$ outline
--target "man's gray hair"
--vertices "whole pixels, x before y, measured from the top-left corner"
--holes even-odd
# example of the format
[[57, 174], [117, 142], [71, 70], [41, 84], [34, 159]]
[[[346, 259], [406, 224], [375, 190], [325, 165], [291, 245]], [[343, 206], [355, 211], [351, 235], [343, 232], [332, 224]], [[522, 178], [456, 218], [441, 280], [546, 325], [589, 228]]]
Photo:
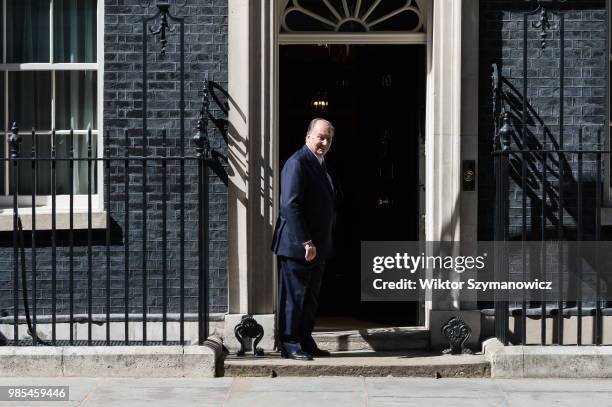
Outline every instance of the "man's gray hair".
[[330, 129], [330, 136], [333, 137], [334, 135], [335, 129], [333, 125], [328, 120], [321, 118], [315, 118], [310, 121], [307, 131], [307, 133], [311, 133], [315, 126], [318, 121], [323, 121], [327, 123], [329, 125]]

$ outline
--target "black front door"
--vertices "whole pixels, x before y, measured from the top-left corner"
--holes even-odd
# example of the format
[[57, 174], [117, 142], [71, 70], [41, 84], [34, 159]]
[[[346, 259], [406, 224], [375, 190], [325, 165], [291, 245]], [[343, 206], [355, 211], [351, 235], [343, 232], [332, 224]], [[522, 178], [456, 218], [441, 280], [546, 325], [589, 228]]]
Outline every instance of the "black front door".
[[419, 240], [419, 138], [424, 137], [425, 77], [425, 45], [294, 45], [280, 47], [280, 165], [303, 144], [308, 122], [316, 116], [331, 120], [337, 131], [326, 160], [339, 176], [344, 192], [344, 200], [339, 210], [336, 240], [336, 258], [329, 260], [322, 288], [319, 314], [351, 317], [362, 320], [400, 325], [420, 325], [418, 304], [413, 302], [360, 302], [360, 242], [368, 240]]

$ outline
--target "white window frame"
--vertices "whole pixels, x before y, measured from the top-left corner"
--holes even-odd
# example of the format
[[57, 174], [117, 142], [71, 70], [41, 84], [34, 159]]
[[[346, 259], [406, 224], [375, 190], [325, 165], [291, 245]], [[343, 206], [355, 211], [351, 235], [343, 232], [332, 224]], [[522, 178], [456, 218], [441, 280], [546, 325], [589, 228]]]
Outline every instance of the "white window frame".
[[[96, 63], [1, 63], [6, 61], [7, 45], [7, 34], [3, 34], [3, 54], [0, 63], [0, 71], [3, 71], [5, 84], [4, 96], [5, 154], [10, 154], [8, 138], [12, 124], [9, 114], [8, 98], [9, 92], [8, 73], [20, 71], [43, 71], [47, 72], [62, 71], [97, 71], [97, 129], [92, 131], [92, 136], [96, 136], [96, 145], [97, 157], [102, 157], [104, 145], [103, 114], [104, 47], [104, 0], [97, 0], [96, 33]], [[92, 194], [92, 211], [101, 213], [104, 209], [104, 182], [103, 163], [99, 160], [96, 165], [98, 175], [96, 192]], [[5, 172], [5, 179], [1, 180], [5, 186], [5, 194], [0, 196], [0, 215], [12, 215], [13, 195], [9, 193], [9, 173], [7, 165]], [[36, 212], [42, 214], [51, 211], [52, 195], [36, 195]], [[73, 196], [74, 213], [88, 211], [88, 194], [74, 194]], [[56, 212], [69, 213], [69, 195], [56, 195]], [[53, 39], [53, 12], [54, 0], [50, 0], [50, 33], [49, 37], [50, 55], [50, 60], [53, 61], [54, 44]], [[19, 195], [18, 200], [18, 205], [22, 212], [27, 212], [26, 208], [32, 205], [31, 195]], [[2, 4], [2, 13], [3, 27], [6, 27], [7, 17], [7, 0], [0, 0]], [[51, 121], [51, 128], [55, 128], [54, 100], [52, 100]], [[31, 135], [31, 130], [19, 128], [19, 135]], [[87, 134], [87, 130], [74, 130], [75, 135]], [[57, 135], [70, 134], [69, 130], [56, 131]], [[55, 75], [51, 75], [52, 87], [55, 88]], [[20, 150], [20, 157], [25, 153]]]

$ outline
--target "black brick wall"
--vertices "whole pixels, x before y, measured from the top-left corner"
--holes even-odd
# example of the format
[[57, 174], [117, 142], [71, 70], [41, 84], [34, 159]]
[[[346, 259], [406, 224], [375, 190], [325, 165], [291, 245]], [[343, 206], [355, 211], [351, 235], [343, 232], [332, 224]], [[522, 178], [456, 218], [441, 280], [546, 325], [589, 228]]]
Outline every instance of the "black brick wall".
[[[523, 11], [534, 9], [534, 2], [529, 3], [504, 0], [480, 0], [479, 163], [479, 217], [478, 240], [492, 240], [494, 221], [493, 213], [495, 183], [491, 153], [493, 140], [491, 66], [494, 62], [498, 65], [504, 82], [503, 90], [506, 108], [512, 116], [518, 138], [513, 141], [513, 148], [520, 145], [520, 119], [522, 115], [523, 81]], [[606, 135], [606, 13], [604, 0], [569, 0], [564, 4], [565, 20], [565, 34], [564, 141], [564, 149], [578, 148], [579, 128], [583, 129], [583, 149], [596, 149], [597, 132], [602, 130], [602, 140]], [[557, 16], [549, 13], [551, 28], [548, 33], [546, 50], [541, 50], [539, 31], [531, 25], [538, 22], [540, 13], [529, 17], [528, 44], [528, 120], [526, 146], [531, 149], [544, 148], [552, 149], [558, 146], [560, 32]], [[577, 172], [577, 155], [566, 154], [561, 158], [566, 170], [564, 182], [564, 219], [566, 239], [575, 235]], [[595, 159], [594, 155], [584, 155], [584, 223], [588, 238], [593, 226]], [[519, 179], [515, 176], [509, 180], [509, 213], [511, 238], [521, 234], [523, 191]], [[546, 228], [556, 232], [558, 180], [559, 163], [555, 161], [548, 166], [549, 191], [547, 201], [551, 215]], [[529, 239], [540, 239], [541, 196], [527, 193], [527, 219]], [[542, 163], [535, 161], [528, 173], [534, 176], [533, 191], [539, 194]], [[516, 169], [520, 172], [520, 160], [515, 160]]]
[[[111, 157], [122, 157], [124, 153], [123, 129], [129, 129], [129, 152], [133, 155], [142, 155], [142, 18], [156, 13], [154, 5], [144, 10], [137, 0], [105, 0], [104, 76], [103, 115]], [[185, 17], [185, 94], [186, 100], [185, 155], [195, 156], [195, 149], [192, 140], [200, 106], [199, 95], [206, 73], [216, 89], [217, 99], [211, 103], [212, 116], [224, 120], [225, 91], [227, 87], [227, 0], [187, 0], [185, 8], [170, 7], [172, 14]], [[169, 33], [166, 59], [159, 58], [159, 41], [150, 37], [148, 58], [149, 109], [148, 155], [161, 155], [161, 129], [168, 129], [167, 155], [180, 154], [179, 113], [179, 82], [178, 25], [176, 31]], [[209, 191], [210, 309], [213, 313], [227, 311], [227, 189], [219, 174], [224, 173], [222, 168], [211, 174]], [[148, 168], [147, 184], [148, 313], [161, 313], [161, 165], [152, 162]], [[123, 313], [124, 277], [124, 168], [118, 160], [111, 167], [111, 200], [110, 204], [112, 241], [111, 250], [112, 312]], [[142, 312], [142, 164], [133, 160], [129, 169], [130, 187], [130, 229], [128, 233], [130, 253], [130, 312]], [[186, 199], [185, 214], [186, 240], [185, 286], [186, 312], [195, 312], [197, 304], [197, 164], [191, 161], [186, 164]], [[179, 164], [174, 161], [168, 163], [168, 290], [169, 312], [179, 312]], [[49, 232], [39, 232], [38, 239], [37, 267], [38, 271], [38, 314], [51, 314], [51, 253]], [[104, 313], [106, 266], [104, 231], [96, 231], [94, 235], [93, 258], [93, 313]], [[87, 309], [87, 235], [82, 231], [77, 234], [78, 245], [75, 249], [75, 313], [85, 313]], [[67, 234], [62, 232], [58, 234], [62, 241], [58, 250], [58, 314], [68, 314], [68, 258], [66, 244]], [[0, 273], [0, 309], [12, 313], [11, 248], [1, 249]], [[211, 122], [211, 146], [224, 156], [228, 150], [221, 134]], [[12, 234], [3, 232], [2, 239], [7, 246], [11, 244]]]

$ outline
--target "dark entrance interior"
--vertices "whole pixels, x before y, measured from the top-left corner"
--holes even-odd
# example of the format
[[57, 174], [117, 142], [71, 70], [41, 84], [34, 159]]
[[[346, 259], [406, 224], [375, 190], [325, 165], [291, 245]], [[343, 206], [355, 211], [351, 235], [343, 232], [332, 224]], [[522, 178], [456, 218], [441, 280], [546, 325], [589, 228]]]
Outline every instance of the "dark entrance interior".
[[422, 325], [420, 307], [417, 302], [360, 302], [360, 242], [368, 240], [419, 240], [419, 139], [424, 136], [425, 80], [425, 45], [286, 45], [280, 47], [280, 141], [279, 150], [281, 167], [289, 156], [303, 145], [307, 125], [313, 117], [324, 117], [334, 123], [336, 134], [326, 160], [337, 174], [342, 184], [344, 199], [339, 210], [336, 239], [336, 257], [328, 262], [321, 293], [319, 315], [363, 321], [369, 326], [389, 324], [407, 326]]

